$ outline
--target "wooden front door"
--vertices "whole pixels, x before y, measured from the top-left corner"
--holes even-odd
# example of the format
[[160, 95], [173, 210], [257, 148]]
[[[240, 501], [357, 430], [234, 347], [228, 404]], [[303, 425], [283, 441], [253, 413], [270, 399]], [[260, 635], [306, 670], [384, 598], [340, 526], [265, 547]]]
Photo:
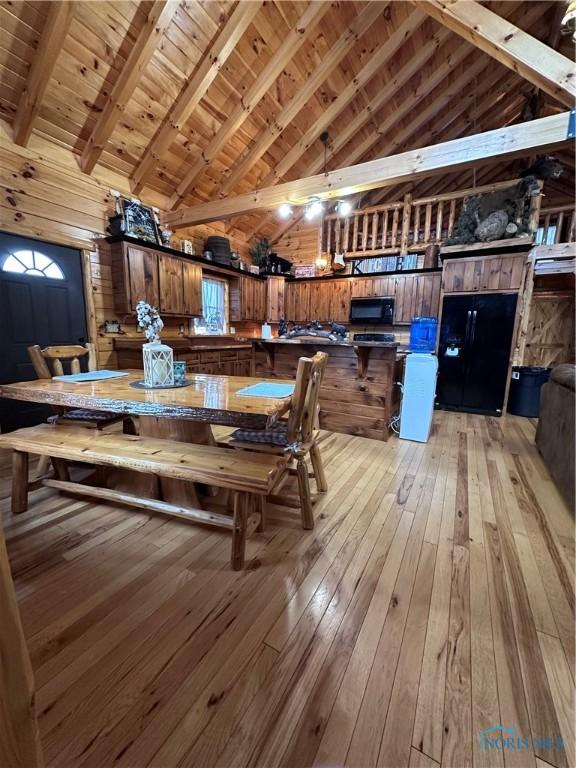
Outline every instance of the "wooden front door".
[[[0, 383], [36, 379], [35, 373], [27, 353], [27, 347], [34, 344], [42, 346], [85, 343], [87, 339], [81, 256], [78, 250], [0, 232]], [[0, 400], [0, 428], [2, 432], [42, 422], [53, 412], [49, 409], [38, 404]]]

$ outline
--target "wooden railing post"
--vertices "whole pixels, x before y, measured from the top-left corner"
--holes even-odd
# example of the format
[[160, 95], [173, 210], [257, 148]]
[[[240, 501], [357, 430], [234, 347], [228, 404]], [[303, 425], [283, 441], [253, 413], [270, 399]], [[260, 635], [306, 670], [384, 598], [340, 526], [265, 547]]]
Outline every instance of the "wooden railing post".
[[400, 255], [404, 255], [408, 252], [409, 236], [412, 207], [412, 195], [408, 193], [404, 196], [403, 203], [404, 201], [403, 212], [402, 225], [400, 249]]

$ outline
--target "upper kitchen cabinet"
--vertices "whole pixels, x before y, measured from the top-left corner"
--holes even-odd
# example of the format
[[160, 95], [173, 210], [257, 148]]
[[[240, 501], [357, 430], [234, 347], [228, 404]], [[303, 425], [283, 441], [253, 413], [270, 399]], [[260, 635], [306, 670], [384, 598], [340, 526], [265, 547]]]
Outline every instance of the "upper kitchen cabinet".
[[199, 316], [202, 311], [201, 285], [202, 273], [201, 267], [194, 263], [160, 253], [158, 253], [158, 266], [160, 293], [160, 311], [166, 315], [189, 316]]
[[132, 314], [135, 310], [138, 301], [142, 300], [155, 306], [165, 315], [186, 316], [199, 316], [202, 311], [202, 270], [200, 265], [144, 246], [137, 246], [124, 242], [116, 242], [109, 245], [112, 258], [112, 272], [115, 310], [122, 315]]
[[112, 273], [115, 307], [118, 313], [125, 315], [130, 314], [135, 311], [138, 301], [143, 300], [158, 308], [160, 301], [158, 271], [158, 260], [156, 252], [148, 248], [138, 247], [124, 243], [115, 243], [110, 246], [112, 261]]
[[276, 323], [285, 318], [285, 294], [286, 280], [284, 277], [272, 276], [268, 276], [266, 283], [266, 304], [267, 308], [266, 315], [266, 321]]
[[430, 274], [398, 276], [394, 278], [395, 286], [395, 297], [394, 324], [402, 325], [410, 323], [414, 317], [430, 316], [435, 317], [439, 316], [441, 277], [441, 273], [430, 273]]
[[266, 281], [255, 277], [250, 277], [242, 275], [230, 280], [230, 318], [231, 322], [250, 321], [261, 323], [266, 322], [267, 316]]
[[182, 260], [182, 267], [183, 303], [184, 314], [188, 316], [198, 316], [202, 315], [202, 267], [198, 264], [188, 261]]
[[182, 276], [182, 265], [181, 261], [173, 257], [162, 254], [158, 254], [158, 266], [160, 293], [160, 311], [165, 314], [169, 314], [176, 315], [183, 314], [184, 308], [184, 304]]
[[310, 316], [310, 295], [312, 282], [306, 281], [295, 281], [286, 283], [285, 292], [285, 309], [286, 319], [295, 322], [304, 322], [309, 320]]
[[328, 322], [348, 322], [350, 313], [351, 281], [347, 279], [319, 279], [317, 280], [287, 282], [285, 289], [285, 310], [286, 318], [298, 322], [309, 322], [313, 321]]
[[471, 257], [455, 259], [446, 259], [444, 263], [442, 285], [444, 293], [487, 291], [516, 291], [521, 289], [527, 257], [526, 253], [496, 255]]

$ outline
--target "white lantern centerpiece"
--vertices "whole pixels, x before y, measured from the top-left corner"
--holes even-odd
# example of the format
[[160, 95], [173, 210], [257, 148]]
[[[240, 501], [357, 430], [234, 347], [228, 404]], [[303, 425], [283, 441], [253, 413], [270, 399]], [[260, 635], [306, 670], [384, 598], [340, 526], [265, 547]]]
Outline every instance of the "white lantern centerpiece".
[[143, 345], [144, 385], [151, 387], [167, 387], [174, 386], [173, 359], [173, 351], [171, 347], [161, 343], [160, 333], [164, 325], [156, 308], [143, 301], [139, 301], [136, 308], [137, 318], [139, 327], [143, 329], [148, 342]]

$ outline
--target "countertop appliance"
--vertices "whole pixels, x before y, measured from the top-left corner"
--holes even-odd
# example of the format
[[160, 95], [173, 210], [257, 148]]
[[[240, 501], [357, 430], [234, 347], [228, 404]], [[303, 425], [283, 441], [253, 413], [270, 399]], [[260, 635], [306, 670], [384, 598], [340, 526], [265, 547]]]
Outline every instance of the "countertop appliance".
[[395, 335], [387, 333], [354, 333], [354, 341], [373, 342], [395, 342]]
[[394, 308], [394, 297], [376, 297], [374, 298], [352, 298], [350, 309], [350, 322], [358, 324], [378, 324], [389, 325], [393, 324]]
[[432, 353], [410, 353], [406, 358], [400, 417], [400, 438], [421, 442], [427, 442], [430, 434], [433, 414], [438, 367], [438, 359]]
[[444, 297], [438, 354], [439, 362], [439, 377], [437, 391], [437, 401], [440, 408], [492, 415], [501, 415], [506, 387], [517, 300], [517, 294], [477, 294]]

